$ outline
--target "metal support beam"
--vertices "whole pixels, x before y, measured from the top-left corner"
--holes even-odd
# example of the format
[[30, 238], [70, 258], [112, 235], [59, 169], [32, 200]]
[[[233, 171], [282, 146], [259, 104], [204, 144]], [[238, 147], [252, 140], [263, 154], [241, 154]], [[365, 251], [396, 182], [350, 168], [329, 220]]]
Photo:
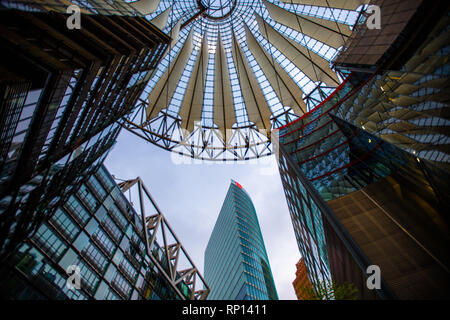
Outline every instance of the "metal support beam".
[[[194, 264], [174, 232], [166, 220], [146, 187], [139, 176], [135, 179], [129, 180], [118, 183], [123, 193], [129, 190], [134, 186], [138, 187], [139, 208], [142, 221], [146, 245], [147, 254], [158, 269], [182, 299], [186, 299], [177, 286], [183, 282], [189, 287], [192, 293], [189, 299], [200, 300], [205, 300], [210, 290], [204, 279]], [[157, 213], [150, 216], [145, 216], [145, 198], [150, 201]], [[168, 265], [165, 269], [161, 258], [157, 258], [153, 251], [157, 248], [162, 248]], [[191, 267], [183, 269], [179, 269], [180, 257], [185, 257]], [[195, 290], [197, 282], [197, 278], [199, 278], [205, 289]], [[162, 235], [162, 243], [157, 243], [156, 237], [159, 230]], [[170, 241], [169, 237], [174, 239], [175, 243]]]

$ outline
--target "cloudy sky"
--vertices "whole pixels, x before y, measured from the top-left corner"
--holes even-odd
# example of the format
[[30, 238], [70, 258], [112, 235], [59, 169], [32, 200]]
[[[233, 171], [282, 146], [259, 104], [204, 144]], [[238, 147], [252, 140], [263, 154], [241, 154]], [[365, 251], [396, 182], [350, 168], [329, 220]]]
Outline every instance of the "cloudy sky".
[[203, 275], [204, 251], [232, 179], [240, 183], [249, 194], [253, 201], [258, 217], [277, 290], [280, 299], [296, 299], [292, 283], [295, 278], [295, 264], [300, 257], [274, 156], [259, 160], [228, 164], [216, 163], [199, 163], [189, 158], [181, 159], [174, 154], [153, 145], [122, 129], [118, 141], [104, 163], [109, 171], [118, 178], [131, 179], [140, 176], [151, 193], [158, 206], [197, 267]]

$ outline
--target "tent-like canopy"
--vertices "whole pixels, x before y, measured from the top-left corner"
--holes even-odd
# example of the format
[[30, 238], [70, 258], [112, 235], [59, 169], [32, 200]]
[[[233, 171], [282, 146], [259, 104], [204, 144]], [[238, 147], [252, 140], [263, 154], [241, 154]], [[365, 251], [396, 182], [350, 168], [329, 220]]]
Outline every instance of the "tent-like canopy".
[[351, 30], [366, 0], [297, 0], [293, 1], [261, 0], [164, 0], [158, 1], [143, 0], [130, 3], [135, 9], [145, 15], [155, 25], [171, 35], [172, 43], [147, 86], [139, 107], [128, 123], [128, 129], [154, 143], [167, 149], [196, 158], [218, 160], [243, 159], [263, 156], [271, 153], [270, 142], [272, 129], [302, 115], [323, 99], [342, 80], [331, 67], [330, 62], [351, 34]]

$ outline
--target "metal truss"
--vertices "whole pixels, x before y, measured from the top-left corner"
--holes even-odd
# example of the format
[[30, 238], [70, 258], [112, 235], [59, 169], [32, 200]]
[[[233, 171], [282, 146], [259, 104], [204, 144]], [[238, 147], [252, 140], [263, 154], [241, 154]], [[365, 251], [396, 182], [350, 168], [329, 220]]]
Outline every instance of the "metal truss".
[[270, 133], [259, 130], [254, 126], [241, 127], [232, 129], [230, 136], [227, 142], [217, 128], [201, 126], [198, 122], [194, 127], [193, 131], [189, 132], [181, 127], [181, 123], [182, 119], [169, 114], [163, 111], [156, 117], [148, 121], [146, 119], [146, 107], [143, 102], [136, 107], [136, 111], [129, 117], [124, 119], [121, 126], [140, 137], [164, 149], [175, 152], [180, 155], [202, 160], [219, 161], [224, 161], [247, 160], [261, 157], [271, 155], [272, 151]]
[[[201, 126], [200, 122], [195, 125], [193, 131], [189, 132], [181, 127], [182, 119], [163, 110], [157, 117], [147, 120], [145, 102], [141, 101], [131, 116], [124, 118], [121, 124], [126, 129], [136, 135], [166, 150], [174, 152], [180, 155], [202, 160], [213, 161], [233, 161], [254, 159], [272, 155], [273, 151], [271, 132], [266, 132], [253, 126], [237, 127], [231, 130], [228, 141], [225, 140], [218, 128]], [[304, 99], [309, 111], [328, 97], [329, 91], [336, 89], [319, 83]], [[271, 118], [272, 124], [272, 130], [285, 125], [295, 120], [299, 117], [290, 109]]]
[[[349, 26], [357, 22], [358, 14], [357, 8], [369, 0], [327, 4], [313, 2], [307, 7], [296, 1], [202, 1], [184, 0], [180, 1], [162, 0], [158, 8], [146, 17], [151, 21], [166, 14], [169, 18], [162, 30], [173, 33], [174, 37], [169, 49], [151, 77], [132, 115], [124, 119], [123, 126], [132, 133], [162, 148], [194, 159], [214, 161], [226, 161], [249, 160], [273, 154], [271, 130], [278, 128], [302, 116], [324, 100], [341, 81], [329, 63], [351, 33]], [[311, 23], [311, 28], [302, 28], [303, 23]], [[290, 19], [281, 19], [286, 14]], [[307, 38], [315, 39], [312, 44]]]
[[[135, 179], [129, 180], [118, 183], [123, 193], [130, 191], [133, 186], [137, 187], [139, 202], [139, 209], [143, 224], [146, 249], [149, 257], [154, 264], [169, 283], [182, 299], [186, 299], [180, 288], [180, 284], [183, 283], [190, 289], [191, 295], [189, 298], [193, 300], [206, 300], [210, 290], [203, 277], [199, 272], [174, 232], [163, 215], [140, 177]], [[146, 217], [146, 208], [156, 212], [157, 213]], [[196, 287], [198, 279], [203, 284], [203, 288], [197, 289]], [[149, 200], [153, 208], [145, 207], [145, 200]], [[158, 257], [158, 249], [162, 249], [164, 253], [164, 257]], [[186, 261], [188, 267], [179, 266], [181, 260]]]

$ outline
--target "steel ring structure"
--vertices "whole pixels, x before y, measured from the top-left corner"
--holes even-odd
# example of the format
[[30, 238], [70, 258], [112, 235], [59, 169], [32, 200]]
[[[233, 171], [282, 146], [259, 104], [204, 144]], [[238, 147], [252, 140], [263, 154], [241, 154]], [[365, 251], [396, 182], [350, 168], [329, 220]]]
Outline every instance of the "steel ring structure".
[[335, 71], [330, 63], [351, 35], [352, 29], [365, 7], [366, 0], [269, 0], [164, 0], [158, 1], [142, 0], [129, 3], [137, 10], [146, 15], [147, 19], [171, 36], [172, 40], [160, 63], [151, 76], [136, 81], [147, 81], [147, 85], [131, 115], [124, 119], [123, 127], [156, 145], [179, 154], [202, 160], [229, 161], [253, 159], [272, 154], [271, 131], [305, 114], [325, 99], [343, 80], [346, 76]]

